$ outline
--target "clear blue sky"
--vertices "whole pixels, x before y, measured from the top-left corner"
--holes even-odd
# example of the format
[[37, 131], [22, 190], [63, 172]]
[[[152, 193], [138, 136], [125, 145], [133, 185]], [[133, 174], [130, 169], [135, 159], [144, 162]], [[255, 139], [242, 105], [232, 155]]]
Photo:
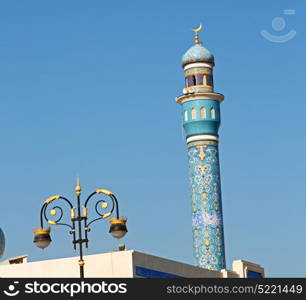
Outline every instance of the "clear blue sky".
[[[253, 261], [265, 267], [267, 276], [284, 277], [305, 276], [306, 259], [305, 185], [306, 152], [305, 53], [305, 3], [298, 1], [115, 1], [12, 1], [0, 3], [0, 196], [1, 200], [0, 225], [6, 234], [7, 244], [5, 258], [27, 253], [32, 261], [73, 255], [70, 238], [64, 228], [52, 227], [53, 244], [43, 252], [34, 245], [32, 229], [39, 225], [39, 211], [44, 200], [54, 194], [60, 194], [73, 199], [76, 174], [81, 174], [84, 196], [97, 188], [110, 188], [118, 197], [122, 214], [127, 216], [129, 233], [124, 239], [127, 248], [193, 264], [191, 213], [186, 146], [182, 135], [180, 107], [175, 102], [175, 97], [181, 94], [184, 82], [180, 56], [194, 43], [191, 28], [202, 22], [204, 27], [200, 37], [206, 47], [215, 55], [216, 63], [214, 75], [216, 91], [225, 94], [225, 100], [222, 104], [222, 121], [220, 146], [227, 267], [237, 258]], [[117, 248], [117, 243], [108, 234], [108, 222], [96, 223], [90, 235], [90, 254], [108, 251]], [[296, 37], [285, 43], [271, 43], [259, 34], [264, 28], [276, 35], [285, 34], [292, 29], [297, 31]], [[270, 22], [276, 17], [282, 17], [288, 22], [282, 31], [274, 31]], [[283, 15], [283, 9], [295, 9], [295, 15]]]

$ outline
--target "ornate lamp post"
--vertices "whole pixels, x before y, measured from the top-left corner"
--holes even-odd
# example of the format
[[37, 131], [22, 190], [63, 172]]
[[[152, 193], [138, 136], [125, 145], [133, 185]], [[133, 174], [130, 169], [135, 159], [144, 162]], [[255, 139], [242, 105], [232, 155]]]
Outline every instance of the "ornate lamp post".
[[[84, 278], [84, 265], [85, 263], [83, 259], [83, 243], [87, 249], [88, 247], [88, 233], [90, 230], [90, 226], [93, 222], [110, 217], [115, 210], [116, 217], [110, 219], [110, 232], [112, 236], [118, 239], [122, 238], [127, 232], [126, 221], [128, 220], [124, 217], [119, 217], [119, 209], [118, 202], [115, 196], [111, 191], [104, 189], [99, 189], [89, 195], [82, 207], [80, 201], [81, 191], [80, 182], [78, 178], [75, 190], [77, 198], [77, 205], [75, 208], [68, 199], [59, 195], [53, 196], [47, 199], [42, 206], [40, 214], [40, 228], [34, 230], [34, 243], [41, 249], [48, 247], [52, 240], [51, 241], [50, 233], [51, 229], [44, 227], [44, 219], [51, 225], [62, 225], [70, 228], [70, 233], [73, 238], [72, 244], [75, 251], [78, 243], [79, 247], [79, 254], [80, 278]], [[103, 194], [109, 197], [111, 204], [109, 211], [105, 213], [101, 213], [99, 210], [108, 208], [109, 206], [106, 200], [98, 200], [95, 205], [95, 210], [98, 216], [96, 219], [88, 220], [87, 208], [88, 202], [97, 194]], [[62, 200], [70, 207], [71, 223], [72, 225], [60, 222], [64, 214], [63, 209], [59, 206], [53, 206], [49, 212], [52, 217], [56, 216], [59, 212], [59, 215], [56, 220], [50, 220], [47, 216], [47, 210], [49, 205], [56, 200]]]

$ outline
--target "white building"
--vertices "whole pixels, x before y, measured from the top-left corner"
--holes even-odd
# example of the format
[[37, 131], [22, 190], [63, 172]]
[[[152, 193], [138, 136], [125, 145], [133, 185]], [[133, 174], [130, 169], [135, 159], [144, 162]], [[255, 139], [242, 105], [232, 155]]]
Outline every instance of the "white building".
[[[228, 270], [224, 269], [220, 271], [210, 270], [179, 262], [147, 254], [132, 250], [125, 250], [106, 253], [84, 256], [85, 266], [85, 277], [116, 278], [177, 278], [181, 277], [190, 278], [227, 278], [264, 277], [264, 270], [260, 265], [240, 260], [234, 261], [232, 270]], [[32, 262], [27, 262], [27, 255], [24, 255], [6, 260], [0, 264], [0, 278], [14, 278], [45, 278], [49, 277], [58, 278], [66, 277], [79, 278], [79, 267], [78, 263], [79, 257], [73, 257]]]

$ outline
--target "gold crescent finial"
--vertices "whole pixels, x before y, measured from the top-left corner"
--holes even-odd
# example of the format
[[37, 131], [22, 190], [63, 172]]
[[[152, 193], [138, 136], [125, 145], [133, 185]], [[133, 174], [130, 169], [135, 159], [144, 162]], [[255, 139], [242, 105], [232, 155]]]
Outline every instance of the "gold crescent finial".
[[199, 32], [202, 30], [202, 24], [200, 24], [199, 27], [198, 27], [194, 29], [192, 29], [195, 33], [195, 44], [200, 44], [198, 33]]
[[194, 29], [192, 29], [193, 31], [197, 33], [202, 30], [202, 24], [200, 24], [198, 28]]

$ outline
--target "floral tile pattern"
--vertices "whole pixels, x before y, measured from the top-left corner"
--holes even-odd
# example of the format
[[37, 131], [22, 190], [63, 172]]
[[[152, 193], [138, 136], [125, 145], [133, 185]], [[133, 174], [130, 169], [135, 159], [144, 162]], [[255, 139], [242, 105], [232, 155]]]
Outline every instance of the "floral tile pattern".
[[218, 145], [200, 145], [192, 145], [188, 150], [190, 183], [192, 195], [192, 225], [195, 257], [197, 265], [207, 269], [220, 270], [225, 268], [225, 257], [224, 240], [222, 210], [221, 190]]

